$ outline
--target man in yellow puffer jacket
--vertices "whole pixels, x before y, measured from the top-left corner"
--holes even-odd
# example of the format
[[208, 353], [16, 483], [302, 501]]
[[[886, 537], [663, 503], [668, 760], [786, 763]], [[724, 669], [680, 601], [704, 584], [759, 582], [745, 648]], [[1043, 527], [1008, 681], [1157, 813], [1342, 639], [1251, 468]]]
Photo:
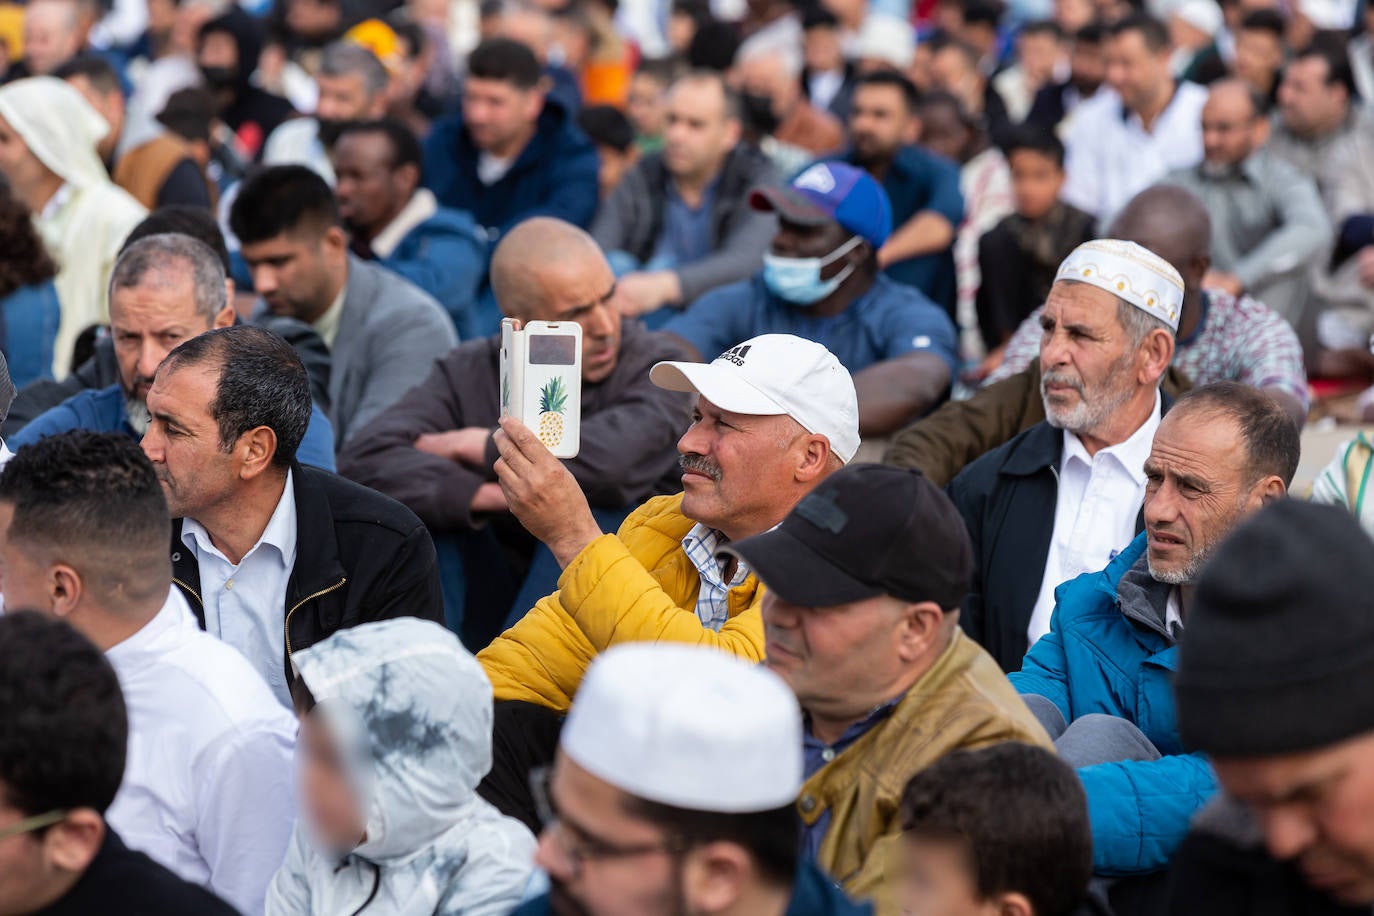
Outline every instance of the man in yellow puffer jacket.
[[773, 528], [821, 480], [851, 459], [859, 446], [857, 397], [850, 374], [824, 346], [789, 335], [762, 335], [732, 348], [709, 364], [670, 362], [656, 364], [650, 377], [657, 386], [699, 394], [693, 423], [680, 441], [684, 494], [654, 499], [630, 515], [615, 536], [601, 533], [575, 481], [529, 430], [507, 419], [496, 439], [502, 457], [495, 466], [512, 512], [531, 533], [547, 544], [563, 568], [558, 589], [478, 655], [493, 685], [497, 702], [492, 772], [479, 791], [493, 804], [537, 828], [538, 819], [526, 784], [530, 769], [552, 761], [559, 725], [592, 658], [615, 643], [660, 640], [712, 645], [755, 662], [763, 659], [763, 630], [758, 608], [763, 591], [745, 563], [717, 559], [721, 545]]

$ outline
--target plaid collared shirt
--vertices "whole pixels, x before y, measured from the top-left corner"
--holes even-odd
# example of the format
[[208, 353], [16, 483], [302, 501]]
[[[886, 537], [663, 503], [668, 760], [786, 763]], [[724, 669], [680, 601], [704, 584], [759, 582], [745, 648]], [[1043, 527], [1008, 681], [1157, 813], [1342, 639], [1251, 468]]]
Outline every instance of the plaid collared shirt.
[[700, 585], [695, 611], [703, 626], [717, 632], [728, 621], [728, 596], [730, 589], [742, 583], [749, 573], [747, 566], [740, 560], [731, 581], [725, 582], [723, 576], [724, 562], [715, 557], [715, 553], [726, 540], [721, 533], [698, 522], [682, 539], [683, 549], [699, 573]]

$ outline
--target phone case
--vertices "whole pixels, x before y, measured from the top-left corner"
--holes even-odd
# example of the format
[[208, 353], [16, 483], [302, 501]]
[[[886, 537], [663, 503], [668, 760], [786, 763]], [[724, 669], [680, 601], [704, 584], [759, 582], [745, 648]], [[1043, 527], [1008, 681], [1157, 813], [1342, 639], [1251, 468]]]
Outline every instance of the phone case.
[[554, 456], [561, 458], [574, 458], [580, 450], [581, 326], [573, 322], [529, 322], [523, 329], [515, 319], [503, 319], [500, 359], [501, 410], [502, 416], [514, 416], [534, 432]]

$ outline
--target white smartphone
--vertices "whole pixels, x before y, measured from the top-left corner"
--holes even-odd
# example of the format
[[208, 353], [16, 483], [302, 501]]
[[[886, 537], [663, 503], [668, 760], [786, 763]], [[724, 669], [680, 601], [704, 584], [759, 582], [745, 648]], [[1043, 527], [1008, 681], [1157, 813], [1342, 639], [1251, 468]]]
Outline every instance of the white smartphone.
[[580, 450], [580, 421], [582, 330], [578, 323], [532, 321], [522, 328], [518, 320], [507, 318], [502, 320], [500, 362], [501, 415], [515, 417], [535, 433], [552, 454], [560, 458], [574, 458]]

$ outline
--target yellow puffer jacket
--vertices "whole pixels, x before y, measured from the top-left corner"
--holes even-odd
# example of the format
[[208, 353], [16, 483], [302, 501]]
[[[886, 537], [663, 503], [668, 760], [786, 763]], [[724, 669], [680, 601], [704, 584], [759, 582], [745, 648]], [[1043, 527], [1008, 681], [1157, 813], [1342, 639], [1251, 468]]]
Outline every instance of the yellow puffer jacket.
[[759, 606], [764, 589], [753, 574], [729, 592], [728, 621], [718, 633], [703, 627], [694, 610], [701, 580], [680, 542], [696, 522], [681, 513], [681, 494], [654, 498], [627, 517], [617, 535], [605, 535], [590, 543], [562, 573], [557, 591], [541, 600], [515, 625], [477, 655], [491, 681], [496, 701], [517, 700], [535, 703], [565, 714], [589, 664], [599, 652], [623, 642], [671, 641], [715, 646], [751, 661], [762, 661], [765, 650]]
[[910, 778], [944, 755], [959, 749], [974, 749], [1007, 741], [1021, 741], [1054, 750], [1050, 739], [991, 656], [956, 627], [953, 640], [931, 668], [906, 693], [888, 717], [810, 777], [803, 786], [796, 806], [802, 819], [811, 826], [828, 810], [832, 817], [818, 854], [818, 864], [855, 899], [872, 898], [879, 916], [899, 913], [892, 878], [902, 792]]

